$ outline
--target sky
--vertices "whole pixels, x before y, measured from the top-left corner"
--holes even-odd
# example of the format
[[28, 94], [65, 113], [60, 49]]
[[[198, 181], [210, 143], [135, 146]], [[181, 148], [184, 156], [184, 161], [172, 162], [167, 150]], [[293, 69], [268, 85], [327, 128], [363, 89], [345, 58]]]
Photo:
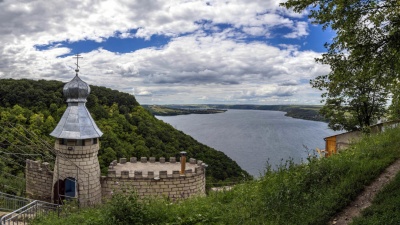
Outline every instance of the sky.
[[56, 0], [52, 1], [36, 0], [0, 0], [0, 78], [58, 80], [64, 82], [70, 81], [75, 75], [76, 60], [72, 56], [79, 53], [82, 57], [79, 61], [81, 79], [91, 85], [104, 86], [134, 95], [140, 104], [321, 104], [321, 92], [311, 88], [309, 81], [319, 75], [326, 75], [330, 70], [328, 66], [316, 63], [314, 59], [321, 56], [325, 51], [323, 44], [332, 40], [334, 33], [312, 24], [307, 17], [307, 11], [298, 14], [279, 6], [280, 0], [78, 0]]

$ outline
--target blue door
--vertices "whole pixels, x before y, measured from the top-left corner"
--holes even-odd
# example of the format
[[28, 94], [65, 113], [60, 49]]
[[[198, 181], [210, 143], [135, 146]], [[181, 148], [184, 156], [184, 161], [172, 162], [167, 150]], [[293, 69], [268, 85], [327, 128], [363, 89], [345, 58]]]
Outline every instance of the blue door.
[[76, 197], [76, 182], [75, 178], [73, 178], [69, 177], [65, 179], [65, 195], [67, 199], [74, 198]]

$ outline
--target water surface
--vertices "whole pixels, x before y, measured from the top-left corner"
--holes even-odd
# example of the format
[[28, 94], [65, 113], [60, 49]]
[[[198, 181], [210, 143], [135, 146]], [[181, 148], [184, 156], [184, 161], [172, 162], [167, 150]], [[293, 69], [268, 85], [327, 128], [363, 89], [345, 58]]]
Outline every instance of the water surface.
[[227, 112], [216, 114], [195, 114], [175, 116], [158, 116], [156, 117], [170, 124], [177, 129], [191, 136], [200, 142], [223, 152], [238, 163], [241, 167], [252, 175], [258, 177], [264, 170], [267, 162], [274, 167], [284, 161], [291, 159], [298, 163], [306, 159], [309, 153], [306, 149], [325, 148], [325, 143], [323, 138], [337, 133], [328, 128], [326, 123], [291, 118], [284, 116], [285, 112], [257, 110], [228, 110]]

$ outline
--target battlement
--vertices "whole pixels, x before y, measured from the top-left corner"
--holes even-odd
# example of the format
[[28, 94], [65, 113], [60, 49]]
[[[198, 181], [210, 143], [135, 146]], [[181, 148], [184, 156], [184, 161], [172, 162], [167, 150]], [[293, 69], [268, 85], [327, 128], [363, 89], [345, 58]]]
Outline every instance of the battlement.
[[131, 157], [128, 162], [127, 158], [121, 158], [110, 163], [107, 176], [101, 177], [102, 189], [102, 194], [104, 197], [109, 196], [115, 191], [120, 191], [127, 190], [131, 188], [135, 188], [141, 197], [150, 196], [166, 196], [175, 199], [186, 198], [195, 195], [205, 195], [205, 174], [207, 165], [200, 160], [191, 158], [185, 164], [183, 172], [181, 162], [177, 161], [175, 157], [170, 157], [168, 163], [163, 156], [157, 162], [155, 157], [141, 157], [139, 161], [136, 157]]
[[107, 177], [135, 178], [159, 179], [170, 178], [189, 177], [204, 173], [207, 165], [200, 160], [198, 160], [191, 158], [187, 164], [186, 162], [185, 170], [181, 174], [181, 163], [177, 161], [175, 157], [170, 157], [168, 163], [163, 156], [157, 162], [155, 157], [141, 157], [139, 162], [136, 157], [131, 157], [129, 163], [126, 158], [120, 158], [119, 163], [115, 160], [112, 162], [110, 164]]
[[50, 167], [50, 164], [46, 162], [36, 161], [32, 161], [34, 160], [27, 159], [26, 162], [26, 167], [28, 170], [35, 171], [33, 170], [40, 171], [47, 171], [51, 173], [52, 173], [52, 171]]

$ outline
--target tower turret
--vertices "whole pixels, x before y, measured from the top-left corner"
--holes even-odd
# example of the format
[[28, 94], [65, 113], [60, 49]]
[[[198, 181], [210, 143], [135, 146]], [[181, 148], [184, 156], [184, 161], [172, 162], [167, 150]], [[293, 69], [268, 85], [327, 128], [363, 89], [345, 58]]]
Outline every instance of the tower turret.
[[[77, 198], [81, 205], [96, 204], [101, 201], [100, 168], [97, 156], [99, 148], [99, 143], [98, 139], [103, 134], [97, 126], [90, 114], [85, 104], [90, 93], [90, 86], [78, 77], [79, 67], [77, 62], [76, 76], [64, 86], [63, 92], [67, 100], [68, 106], [57, 126], [50, 135], [56, 138], [55, 149], [57, 153], [54, 169], [53, 186], [53, 198], [54, 202], [59, 203], [65, 199]], [[81, 57], [76, 55], [77, 60]]]
[[88, 84], [83, 81], [79, 78], [78, 73], [74, 78], [64, 86], [63, 91], [64, 95], [67, 99], [68, 106], [61, 119], [56, 127], [50, 135], [57, 138], [62, 139], [77, 139], [96, 138], [101, 137], [103, 133], [99, 129], [87, 109], [85, 104], [87, 101], [86, 99], [90, 93], [90, 88]]

